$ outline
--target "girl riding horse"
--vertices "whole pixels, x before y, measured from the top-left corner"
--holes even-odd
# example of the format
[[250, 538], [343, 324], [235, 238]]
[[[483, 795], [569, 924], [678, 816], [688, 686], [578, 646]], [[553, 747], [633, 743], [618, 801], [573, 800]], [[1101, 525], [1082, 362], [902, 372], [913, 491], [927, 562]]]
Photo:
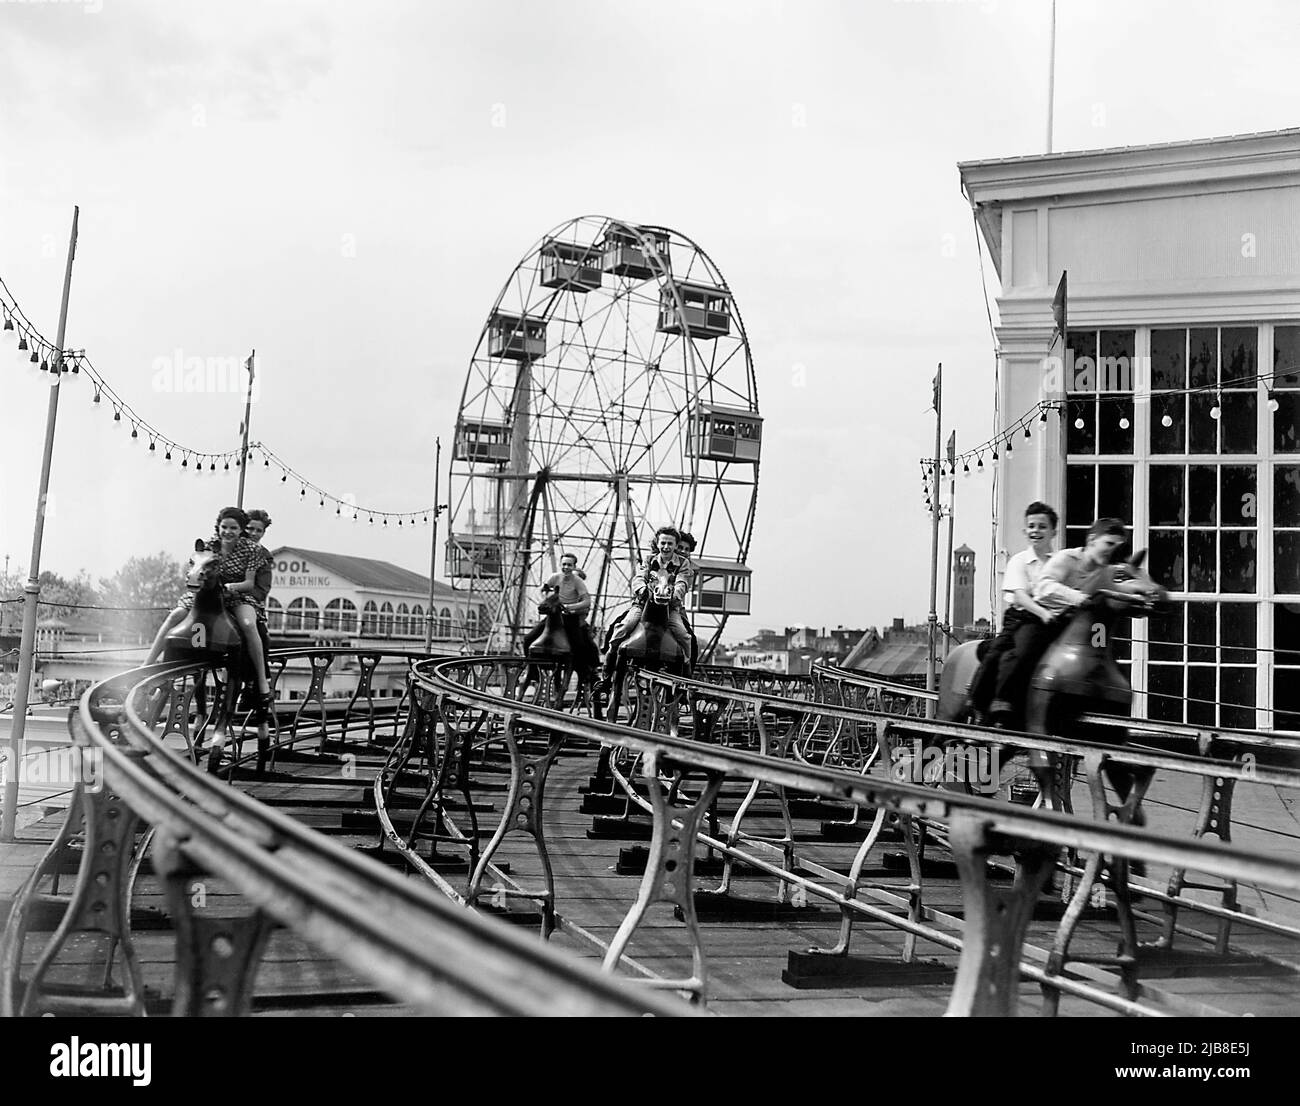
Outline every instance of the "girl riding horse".
[[[250, 517], [237, 507], [226, 507], [217, 515], [215, 537], [206, 544], [205, 550], [217, 556], [211, 569], [220, 588], [225, 609], [241, 632], [257, 687], [259, 717], [271, 707], [271, 695], [259, 625], [259, 615], [264, 615], [264, 604], [258, 597], [259, 574], [264, 575], [270, 559], [268, 550], [244, 535]], [[145, 664], [154, 662], [179, 623], [188, 617], [194, 594], [192, 588], [182, 598], [176, 609], [160, 629]]]

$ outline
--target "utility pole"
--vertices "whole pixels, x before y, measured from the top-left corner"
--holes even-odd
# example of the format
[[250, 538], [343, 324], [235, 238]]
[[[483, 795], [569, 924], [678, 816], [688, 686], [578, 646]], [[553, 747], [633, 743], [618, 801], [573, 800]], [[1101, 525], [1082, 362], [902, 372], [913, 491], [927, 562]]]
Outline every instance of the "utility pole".
[[254, 349], [245, 363], [249, 376], [244, 419], [241, 429], [242, 433], [242, 438], [237, 499], [237, 506], [242, 510], [243, 506], [248, 457], [248, 448], [251, 414], [251, 403], [255, 369], [254, 365], [255, 357]]
[[[935, 434], [934, 462], [935, 490], [932, 516], [930, 602], [928, 621], [928, 642], [926, 680], [926, 690], [936, 691], [937, 603], [938, 553], [941, 510], [939, 476], [941, 469], [941, 450], [942, 366], [940, 362], [934, 384]], [[927, 717], [934, 717], [936, 712], [936, 701], [927, 699]]]
[[950, 441], [949, 456], [950, 469], [949, 482], [948, 531], [947, 554], [947, 578], [945, 590], [945, 614], [944, 618], [945, 636], [943, 655], [946, 660], [951, 647], [952, 635], [953, 550], [954, 534], [955, 490], [956, 481], [955, 466], [955, 429]]
[[79, 207], [74, 207], [54, 356], [51, 367], [50, 392], [28, 579], [25, 586], [25, 600], [11, 733], [9, 745], [9, 769], [5, 782], [2, 818], [0, 822], [0, 841], [12, 842], [15, 836], [19, 777], [22, 763], [26, 716], [34, 665], [34, 650], [40, 588], [39, 573], [61, 379], [64, 369], [64, 349], [72, 270], [76, 247]]
[[435, 612], [435, 595], [436, 583], [438, 519], [443, 506], [439, 502], [439, 491], [441, 447], [440, 437], [435, 439], [435, 476], [431, 550], [429, 600], [425, 642], [426, 653], [431, 653], [432, 647]]

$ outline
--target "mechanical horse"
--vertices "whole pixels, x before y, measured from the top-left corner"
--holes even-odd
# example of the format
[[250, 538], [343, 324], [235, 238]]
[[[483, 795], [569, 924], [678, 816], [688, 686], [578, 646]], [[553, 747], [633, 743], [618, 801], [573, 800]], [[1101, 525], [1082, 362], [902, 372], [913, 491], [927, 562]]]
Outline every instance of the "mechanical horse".
[[[1090, 733], [1078, 720], [1084, 713], [1129, 716], [1132, 696], [1130, 683], [1115, 662], [1112, 649], [1112, 629], [1117, 617], [1147, 617], [1166, 601], [1168, 592], [1144, 571], [1145, 549], [1131, 557], [1105, 566], [1091, 576], [1085, 588], [1086, 601], [1067, 615], [1068, 622], [1044, 655], [1029, 682], [1024, 711], [1027, 732], [1116, 744], [1116, 730], [1094, 727]], [[954, 649], [947, 659], [941, 676], [937, 714], [940, 720], [970, 722], [969, 694], [980, 662], [977, 653], [978, 642], [966, 642]], [[1031, 756], [1030, 766], [1044, 796], [1051, 796], [1052, 769], [1041, 756]], [[1133, 780], [1126, 768], [1107, 766], [1107, 775], [1121, 800], [1127, 796]]]
[[[165, 637], [162, 659], [166, 662], [207, 663], [210, 667], [218, 694], [213, 716], [202, 723], [195, 748], [200, 751], [203, 730], [211, 723], [213, 729], [207, 771], [217, 773], [232, 719], [236, 712], [236, 698], [242, 684], [254, 679], [241, 630], [226, 610], [216, 570], [218, 555], [210, 551], [201, 539], [197, 539], [186, 582], [194, 598], [188, 616]], [[259, 711], [258, 724], [259, 766], [264, 759], [268, 746], [268, 726], [266, 717]], [[200, 674], [196, 686], [196, 703], [201, 718], [206, 711], [206, 674]], [[217, 676], [217, 669], [225, 669], [224, 681]]]
[[616, 721], [626, 685], [630, 662], [636, 661], [639, 668], [650, 671], [665, 671], [679, 676], [686, 671], [688, 659], [669, 629], [669, 619], [677, 574], [661, 568], [656, 574], [652, 586], [645, 590], [642, 600], [640, 622], [627, 640], [617, 647], [617, 658], [604, 717], [608, 721]]
[[[559, 592], [552, 588], [540, 602], [537, 609], [545, 623], [542, 633], [527, 649], [527, 660], [554, 662], [553, 687], [541, 693], [555, 709], [562, 709], [572, 673], [576, 670], [578, 677], [577, 696], [580, 703], [594, 683], [597, 663], [594, 645], [589, 639], [575, 641], [566, 624]], [[520, 687], [520, 696], [533, 683], [544, 689], [546, 683], [539, 665], [529, 664]], [[580, 638], [585, 626], [579, 622], [575, 627]]]

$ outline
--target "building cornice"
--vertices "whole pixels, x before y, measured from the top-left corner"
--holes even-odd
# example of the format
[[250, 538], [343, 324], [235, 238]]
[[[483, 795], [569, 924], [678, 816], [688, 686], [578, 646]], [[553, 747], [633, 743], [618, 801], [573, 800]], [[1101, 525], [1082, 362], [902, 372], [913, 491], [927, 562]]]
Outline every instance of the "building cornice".
[[958, 163], [963, 190], [975, 206], [1113, 192], [1159, 191], [1189, 185], [1198, 191], [1222, 191], [1225, 182], [1300, 177], [1300, 129], [1162, 144], [1070, 152]]

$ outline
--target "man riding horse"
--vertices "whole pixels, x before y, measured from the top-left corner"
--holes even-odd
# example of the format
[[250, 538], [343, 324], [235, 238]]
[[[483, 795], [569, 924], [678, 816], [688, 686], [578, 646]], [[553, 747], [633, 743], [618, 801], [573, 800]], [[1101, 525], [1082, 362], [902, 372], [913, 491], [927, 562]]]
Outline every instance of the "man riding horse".
[[[599, 661], [598, 652], [587, 618], [591, 605], [591, 598], [574, 554], [566, 553], [560, 559], [560, 571], [551, 575], [541, 586], [543, 601], [553, 594], [558, 604], [570, 650], [580, 671], [594, 670]], [[547, 621], [544, 617], [524, 639], [523, 648], [525, 656], [530, 655], [530, 650], [546, 628]]]

